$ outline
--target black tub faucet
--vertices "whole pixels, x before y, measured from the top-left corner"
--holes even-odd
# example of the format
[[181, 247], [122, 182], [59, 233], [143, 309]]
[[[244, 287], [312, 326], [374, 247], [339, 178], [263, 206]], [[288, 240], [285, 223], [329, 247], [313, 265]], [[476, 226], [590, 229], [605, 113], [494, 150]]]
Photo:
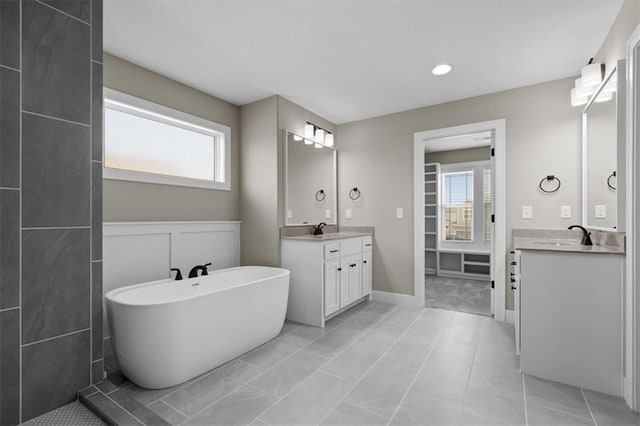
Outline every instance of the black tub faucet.
[[208, 270], [207, 268], [212, 265], [211, 261], [210, 263], [207, 263], [203, 265], [204, 268], [202, 272], [202, 275], [208, 275]]
[[592, 234], [583, 227], [579, 225], [573, 225], [568, 227], [569, 231], [575, 228], [580, 228], [578, 229], [582, 230], [583, 234], [581, 242], [582, 245], [591, 246], [593, 245], [590, 235]]
[[170, 271], [176, 271], [175, 281], [176, 280], [182, 280], [183, 278], [181, 272], [182, 271], [178, 268], [171, 268]]
[[202, 271], [202, 275], [206, 275], [206, 267], [203, 265], [196, 265], [191, 269], [189, 273], [188, 278], [193, 278], [198, 277], [198, 270], [200, 270]]
[[326, 224], [325, 222], [322, 222], [316, 226], [313, 226], [313, 235], [323, 235], [323, 231], [322, 228], [327, 225]]

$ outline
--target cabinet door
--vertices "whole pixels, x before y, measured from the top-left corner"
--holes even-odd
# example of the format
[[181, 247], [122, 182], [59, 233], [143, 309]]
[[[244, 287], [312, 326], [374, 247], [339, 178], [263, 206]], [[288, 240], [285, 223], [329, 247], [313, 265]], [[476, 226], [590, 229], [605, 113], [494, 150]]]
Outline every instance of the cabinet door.
[[331, 260], [324, 263], [324, 315], [326, 316], [331, 314], [340, 309], [340, 281], [341, 270], [339, 260], [335, 259], [336, 260]]
[[362, 296], [370, 295], [372, 288], [372, 257], [371, 252], [363, 252], [362, 271]]
[[362, 295], [361, 259], [359, 254], [351, 256], [345, 257], [342, 263], [343, 270], [346, 270], [346, 281], [342, 283], [343, 287], [346, 287], [347, 299], [340, 306], [345, 306], [359, 299]]

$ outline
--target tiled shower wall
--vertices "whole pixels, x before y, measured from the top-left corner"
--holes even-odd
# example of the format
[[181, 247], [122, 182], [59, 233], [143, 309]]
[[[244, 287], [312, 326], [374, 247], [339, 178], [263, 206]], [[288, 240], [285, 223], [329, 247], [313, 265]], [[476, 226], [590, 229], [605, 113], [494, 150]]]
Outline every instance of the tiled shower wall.
[[103, 364], [102, 329], [102, 0], [0, 0], [0, 425], [10, 425], [25, 421], [72, 401], [78, 391], [102, 379]]

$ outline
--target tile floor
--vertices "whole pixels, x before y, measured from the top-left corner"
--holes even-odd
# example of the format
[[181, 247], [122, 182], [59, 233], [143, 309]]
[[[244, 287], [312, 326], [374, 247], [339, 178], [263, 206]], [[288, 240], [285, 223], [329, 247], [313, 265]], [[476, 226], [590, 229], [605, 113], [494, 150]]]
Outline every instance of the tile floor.
[[135, 414], [145, 407], [148, 412], [137, 416], [141, 423], [199, 425], [232, 424], [271, 425], [288, 424], [381, 424], [412, 424], [613, 425], [640, 425], [640, 416], [627, 409], [621, 399], [519, 374], [519, 360], [515, 354], [513, 326], [498, 323], [488, 317], [431, 308], [411, 309], [369, 301], [360, 305], [331, 320], [325, 330], [286, 322], [282, 334], [272, 341], [237, 359], [189, 382], [170, 389], [147, 391], [125, 381], [120, 387], [103, 381], [101, 395], [115, 400]]
[[103, 421], [79, 402], [76, 401], [23, 423], [23, 426], [102, 426], [106, 424]]
[[486, 280], [478, 280], [462, 278], [453, 278], [427, 275], [425, 278], [425, 302], [426, 306], [430, 307], [457, 311], [489, 316], [491, 315], [491, 295], [490, 282]]

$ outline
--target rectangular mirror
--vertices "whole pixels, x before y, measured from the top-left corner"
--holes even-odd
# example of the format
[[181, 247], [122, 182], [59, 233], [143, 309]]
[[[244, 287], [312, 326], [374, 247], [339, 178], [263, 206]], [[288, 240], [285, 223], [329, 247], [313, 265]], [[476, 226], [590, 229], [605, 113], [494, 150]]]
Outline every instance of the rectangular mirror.
[[286, 130], [285, 139], [285, 226], [322, 223], [337, 224], [337, 202], [336, 151], [333, 147], [329, 147], [290, 132]]
[[624, 190], [620, 190], [618, 183], [618, 177], [623, 170], [619, 168], [624, 166], [618, 157], [624, 152], [624, 128], [620, 127], [620, 115], [624, 116], [624, 110], [619, 98], [620, 94], [624, 90], [619, 90], [620, 84], [624, 84], [624, 76], [620, 77], [620, 72], [624, 73], [619, 64], [605, 78], [585, 107], [583, 114], [583, 225], [592, 228], [610, 230], [619, 230], [619, 216], [625, 212], [619, 208], [622, 201], [619, 197], [624, 198]]

